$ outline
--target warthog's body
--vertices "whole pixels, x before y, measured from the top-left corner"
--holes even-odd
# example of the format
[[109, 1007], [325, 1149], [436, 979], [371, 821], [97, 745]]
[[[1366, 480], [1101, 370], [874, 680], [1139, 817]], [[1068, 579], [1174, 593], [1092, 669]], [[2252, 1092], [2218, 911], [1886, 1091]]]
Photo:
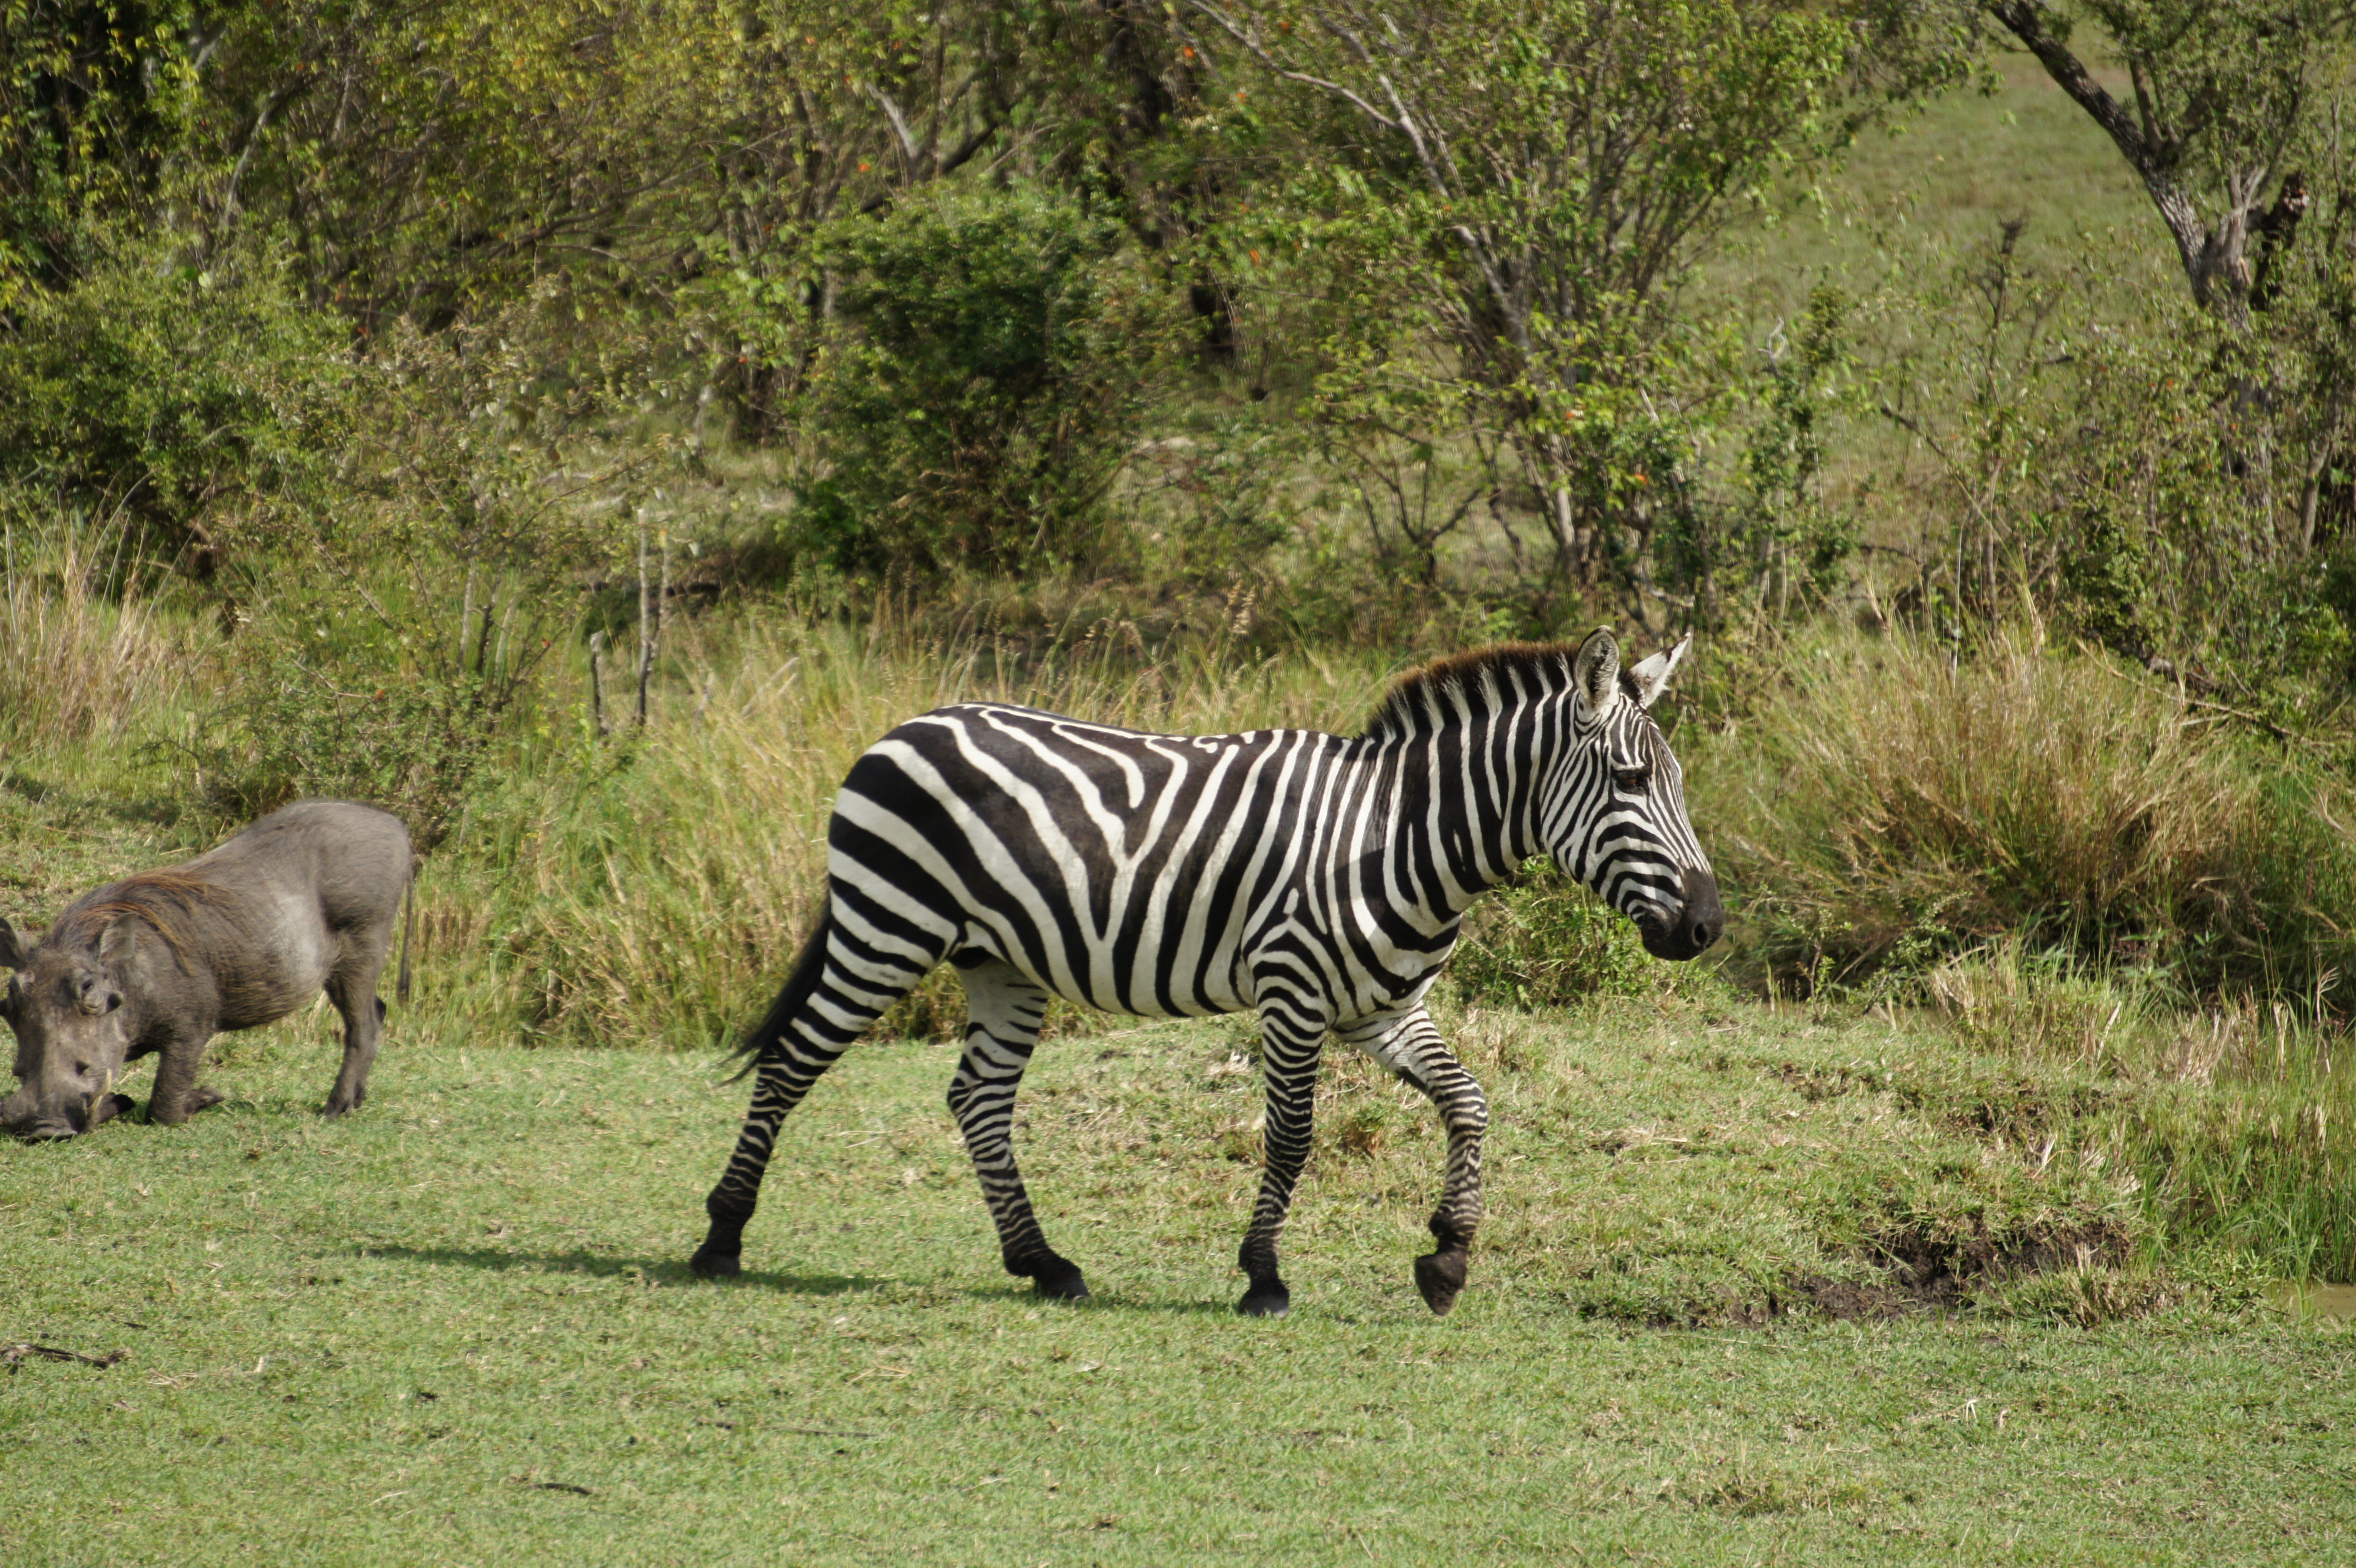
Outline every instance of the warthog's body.
[[29, 950], [0, 918], [0, 967], [16, 970], [0, 1009], [16, 1033], [17, 1091], [0, 1105], [0, 1128], [33, 1139], [74, 1136], [128, 1106], [112, 1084], [129, 1060], [159, 1055], [150, 1119], [172, 1124], [223, 1097], [195, 1080], [204, 1047], [215, 1033], [253, 1027], [287, 1016], [324, 989], [344, 1022], [344, 1063], [324, 1112], [335, 1117], [361, 1104], [384, 1014], [375, 992], [412, 866], [409, 835], [399, 820], [372, 807], [316, 800], [284, 807], [196, 860], [102, 886], [75, 900]]

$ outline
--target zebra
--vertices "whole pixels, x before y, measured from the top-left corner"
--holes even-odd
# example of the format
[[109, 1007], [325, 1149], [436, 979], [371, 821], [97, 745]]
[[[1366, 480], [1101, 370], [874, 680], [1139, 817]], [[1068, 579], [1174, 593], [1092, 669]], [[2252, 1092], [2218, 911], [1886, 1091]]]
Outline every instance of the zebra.
[[1311, 1145], [1313, 1084], [1327, 1036], [1365, 1051], [1433, 1101], [1448, 1135], [1443, 1195], [1428, 1225], [1436, 1247], [1413, 1264], [1419, 1294], [1436, 1316], [1455, 1305], [1482, 1211], [1481, 1150], [1489, 1111], [1482, 1090], [1445, 1044], [1423, 1005], [1472, 899], [1544, 853], [1633, 920], [1655, 956], [1689, 960], [1718, 940], [1724, 919], [1714, 875], [1687, 818], [1679, 765], [1650, 713], [1692, 639], [1623, 670], [1617, 639], [1600, 628], [1577, 645], [1512, 643], [1451, 656], [1397, 680], [1359, 736], [1281, 729], [1204, 736], [1141, 733], [999, 703], [948, 706], [900, 725], [859, 757], [841, 786], [830, 824], [827, 903], [789, 977], [740, 1049], [756, 1083], [734, 1154], [706, 1203], [710, 1230], [690, 1264], [701, 1277], [733, 1276], [781, 1120], [863, 1031], [944, 958], [958, 966], [969, 1013], [965, 1045], [947, 1094], [997, 1228], [1004, 1268], [1048, 1298], [1086, 1298], [1083, 1271], [1048, 1245], [1012, 1152], [1012, 1105], [1052, 995], [1103, 1010], [1160, 1018], [1257, 1012], [1266, 1088], [1264, 1176], [1237, 1257], [1248, 1282], [1238, 1312], [1280, 1316], [1290, 1308], [1277, 1242]]

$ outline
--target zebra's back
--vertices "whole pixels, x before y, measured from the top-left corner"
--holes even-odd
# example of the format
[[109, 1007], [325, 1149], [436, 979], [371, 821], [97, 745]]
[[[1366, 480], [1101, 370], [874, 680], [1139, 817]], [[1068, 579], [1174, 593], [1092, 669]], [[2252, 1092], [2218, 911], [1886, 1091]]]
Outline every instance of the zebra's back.
[[879, 926], [957, 955], [997, 957], [1069, 1001], [1151, 1017], [1230, 1012], [1253, 1005], [1247, 956], [1278, 921], [1320, 837], [1316, 828], [1351, 792], [1352, 740], [1303, 729], [1192, 736], [1130, 731], [1019, 706], [975, 703], [943, 708], [901, 725], [864, 753], [847, 776], [830, 830], [830, 872], [837, 897], [851, 896]]

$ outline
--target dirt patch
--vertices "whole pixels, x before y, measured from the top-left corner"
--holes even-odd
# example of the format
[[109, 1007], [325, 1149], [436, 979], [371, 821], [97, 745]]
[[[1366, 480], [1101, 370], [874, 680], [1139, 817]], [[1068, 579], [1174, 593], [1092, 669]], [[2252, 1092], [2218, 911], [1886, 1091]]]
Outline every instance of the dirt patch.
[[1875, 1233], [1858, 1255], [1881, 1271], [1878, 1279], [1798, 1275], [1768, 1291], [1762, 1300], [1733, 1304], [1719, 1320], [1735, 1326], [1764, 1327], [1796, 1314], [1808, 1313], [1840, 1321], [1880, 1321], [1919, 1314], [1958, 1311], [1989, 1287], [2053, 1274], [2083, 1282], [2078, 1316], [2095, 1322], [2133, 1316], [2162, 1298], [2119, 1286], [2113, 1274], [2130, 1256], [2126, 1230], [2114, 1223], [2096, 1223], [2008, 1237], [1960, 1236], [1918, 1225], [1892, 1225]]
[[[2062, 1271], [2080, 1274], [2116, 1267], [2126, 1260], [2129, 1244], [2125, 1229], [2114, 1223], [2099, 1222], [2001, 1238], [1935, 1232], [1922, 1225], [1890, 1227], [1869, 1238], [1862, 1255], [1886, 1272], [1884, 1280], [1865, 1282], [1818, 1277], [1796, 1279], [1787, 1287], [1790, 1306], [1804, 1305], [1835, 1319], [1883, 1319], [1927, 1311], [1954, 1311], [1972, 1294], [1987, 1287]], [[1781, 1305], [1771, 1294], [1768, 1308]]]

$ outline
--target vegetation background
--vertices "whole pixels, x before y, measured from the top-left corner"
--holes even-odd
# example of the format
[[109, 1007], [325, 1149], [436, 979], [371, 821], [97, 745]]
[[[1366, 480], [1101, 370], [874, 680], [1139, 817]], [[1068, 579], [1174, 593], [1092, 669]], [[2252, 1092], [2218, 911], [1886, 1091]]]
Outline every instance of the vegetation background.
[[[2355, 39], [2345, 5], [2190, 0], [1786, 0], [887, 4], [0, 3], [0, 914], [37, 928], [75, 890], [192, 851], [298, 794], [354, 795], [400, 810], [421, 843], [417, 1070], [471, 1086], [462, 1051], [525, 1047], [602, 1083], [725, 1044], [777, 983], [813, 909], [831, 789], [867, 741], [930, 704], [990, 693], [1151, 728], [1355, 727], [1398, 670], [1477, 641], [1617, 627], [1639, 647], [1697, 637], [1668, 722], [1733, 915], [1725, 952], [1703, 972], [1664, 967], [1544, 866], [1478, 911], [1445, 991], [1481, 1069], [1532, 1089], [1532, 1126], [1569, 1127], [1598, 1085], [1566, 1065], [1572, 1038], [1651, 1092], [1529, 1155], [1578, 1209], [1596, 1160], [1640, 1190], [1630, 1226], [1499, 1288], [1517, 1323], [1743, 1325], [1962, 1306], [1997, 1322], [2239, 1324], [2271, 1280], [2356, 1280], [2356, 1080], [2345, 1064], [2356, 936], [2356, 216], [2346, 134]], [[1342, 1084], [1319, 1168], [1408, 1215], [1412, 1111]], [[1748, 1208], [1668, 1169], [1738, 1124], [1858, 1107], [1801, 1175], [1779, 1120], [1733, 1140], [1760, 1166]], [[1717, 1517], [1871, 1507], [1800, 1474], [1661, 1487]], [[1237, 1172], [1256, 1147], [1250, 1119], [1205, 1105], [1153, 1112]], [[67, 1249], [77, 1222], [22, 1153], [17, 1242]], [[938, 1040], [962, 1023], [945, 978], [882, 1032]], [[1223, 1093], [1246, 1036], [1186, 1036]], [[1135, 1149], [1108, 1134], [1082, 1179], [1128, 1182]], [[307, 1023], [250, 1047], [268, 1077]]]

